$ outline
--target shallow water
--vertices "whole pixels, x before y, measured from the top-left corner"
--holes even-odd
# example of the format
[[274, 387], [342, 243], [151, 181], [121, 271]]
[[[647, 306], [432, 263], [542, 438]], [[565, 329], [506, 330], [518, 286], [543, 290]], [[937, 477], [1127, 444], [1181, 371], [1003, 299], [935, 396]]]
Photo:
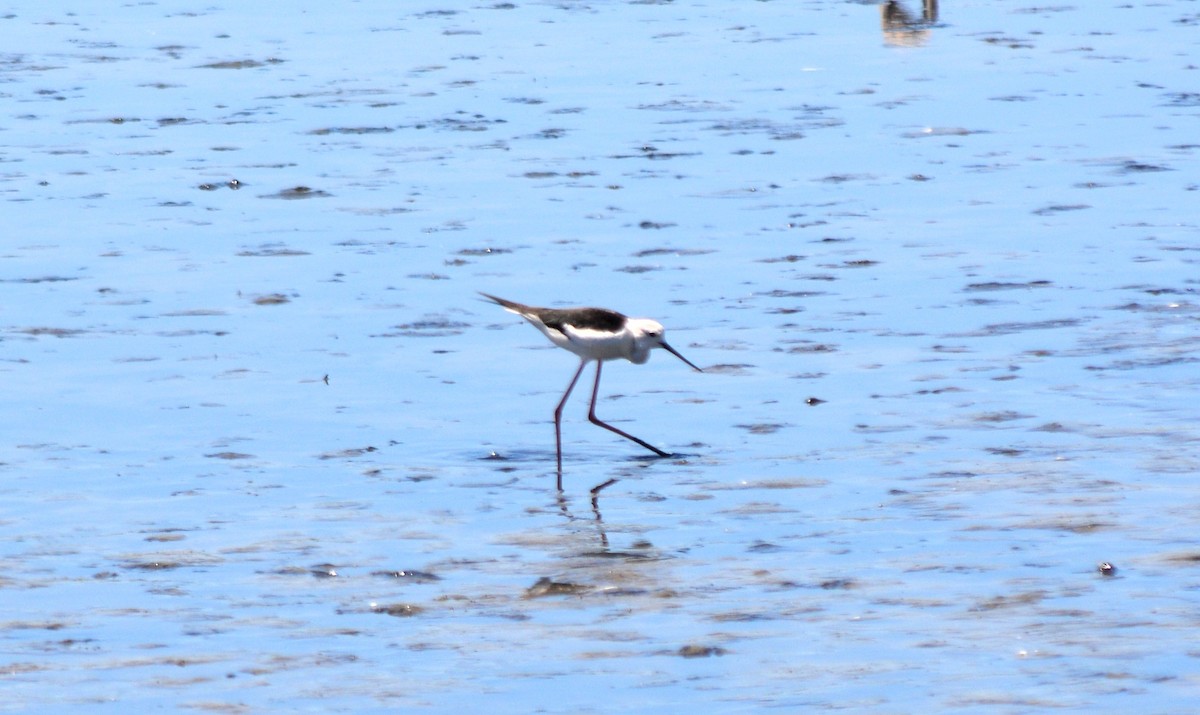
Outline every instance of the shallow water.
[[[455, 3], [400, 10], [392, 3], [195, 6], [172, 2], [69, 11], [20, 2], [2, 19], [0, 185], [10, 228], [0, 253], [0, 344], [8, 426], [0, 443], [0, 627], [5, 711], [174, 708], [217, 712], [467, 710], [485, 694], [495, 712], [742, 711], [1181, 712], [1199, 695], [1194, 635], [1200, 613], [1197, 358], [1197, 24], [1197, 3], [1177, 0], [1148, 5], [1041, 6], [996, 2], [942, 3], [937, 16], [887, 28], [875, 3]], [[586, 422], [585, 388], [572, 400], [564, 427], [566, 491], [555, 494], [552, 410], [576, 363], [515, 317], [477, 298], [479, 290], [538, 305], [600, 305], [661, 320], [699, 375], [669, 356], [605, 368], [599, 416], [677, 455], [663, 460]]]

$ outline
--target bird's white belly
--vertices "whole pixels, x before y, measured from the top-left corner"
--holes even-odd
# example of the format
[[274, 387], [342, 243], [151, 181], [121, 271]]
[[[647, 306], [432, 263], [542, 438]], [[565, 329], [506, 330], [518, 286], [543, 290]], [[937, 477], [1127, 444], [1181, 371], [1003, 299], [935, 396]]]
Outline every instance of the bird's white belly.
[[560, 346], [586, 359], [602, 360], [609, 360], [629, 357], [632, 342], [629, 335], [624, 332], [618, 333], [609, 333], [591, 330], [576, 330], [568, 326], [566, 336], [560, 333], [556, 336], [551, 335], [551, 339]]

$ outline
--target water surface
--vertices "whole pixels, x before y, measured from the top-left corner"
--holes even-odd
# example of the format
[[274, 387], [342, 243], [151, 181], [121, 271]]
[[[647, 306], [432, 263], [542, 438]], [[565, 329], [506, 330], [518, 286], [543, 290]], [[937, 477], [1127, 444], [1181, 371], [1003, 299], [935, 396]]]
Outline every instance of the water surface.
[[[164, 708], [217, 712], [467, 710], [484, 695], [495, 712], [744, 711], [1180, 712], [1197, 698], [1197, 316], [1197, 9], [1194, 2], [1045, 6], [983, 1], [929, 6], [818, 1], [804, 3], [578, 2], [427, 5], [295, 3], [288, 7], [158, 2], [102, 10], [17, 3], [2, 20], [0, 186], [9, 228], [0, 256], [0, 345], [8, 425], [0, 442], [0, 588], [4, 711]], [[586, 422], [582, 387], [565, 422], [566, 491], [555, 494], [552, 411], [576, 363], [515, 317], [477, 298], [479, 290], [538, 305], [600, 305], [661, 321], [701, 375], [668, 356], [605, 368], [599, 416], [677, 455], [662, 460]]]

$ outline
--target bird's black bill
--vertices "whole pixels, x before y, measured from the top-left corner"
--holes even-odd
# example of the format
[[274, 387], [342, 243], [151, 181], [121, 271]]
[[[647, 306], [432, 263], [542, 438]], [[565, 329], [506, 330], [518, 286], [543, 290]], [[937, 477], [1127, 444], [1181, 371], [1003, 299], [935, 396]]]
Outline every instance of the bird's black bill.
[[697, 371], [703, 372], [703, 370], [688, 360], [681, 354], [665, 342], [660, 342], [659, 347], [663, 348]]

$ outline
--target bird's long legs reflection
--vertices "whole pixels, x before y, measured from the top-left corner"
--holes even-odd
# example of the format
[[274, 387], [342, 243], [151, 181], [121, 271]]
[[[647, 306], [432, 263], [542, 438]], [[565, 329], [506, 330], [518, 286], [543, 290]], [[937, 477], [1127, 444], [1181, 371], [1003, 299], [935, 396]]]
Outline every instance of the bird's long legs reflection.
[[[609, 547], [609, 543], [599, 504], [600, 492], [619, 481], [615, 478], [611, 478], [592, 488], [589, 492], [591, 496], [590, 501], [595, 522], [600, 540], [600, 550], [607, 551]], [[557, 497], [559, 507], [565, 517], [572, 521], [576, 518], [570, 510], [567, 498], [564, 492], [558, 490]]]

